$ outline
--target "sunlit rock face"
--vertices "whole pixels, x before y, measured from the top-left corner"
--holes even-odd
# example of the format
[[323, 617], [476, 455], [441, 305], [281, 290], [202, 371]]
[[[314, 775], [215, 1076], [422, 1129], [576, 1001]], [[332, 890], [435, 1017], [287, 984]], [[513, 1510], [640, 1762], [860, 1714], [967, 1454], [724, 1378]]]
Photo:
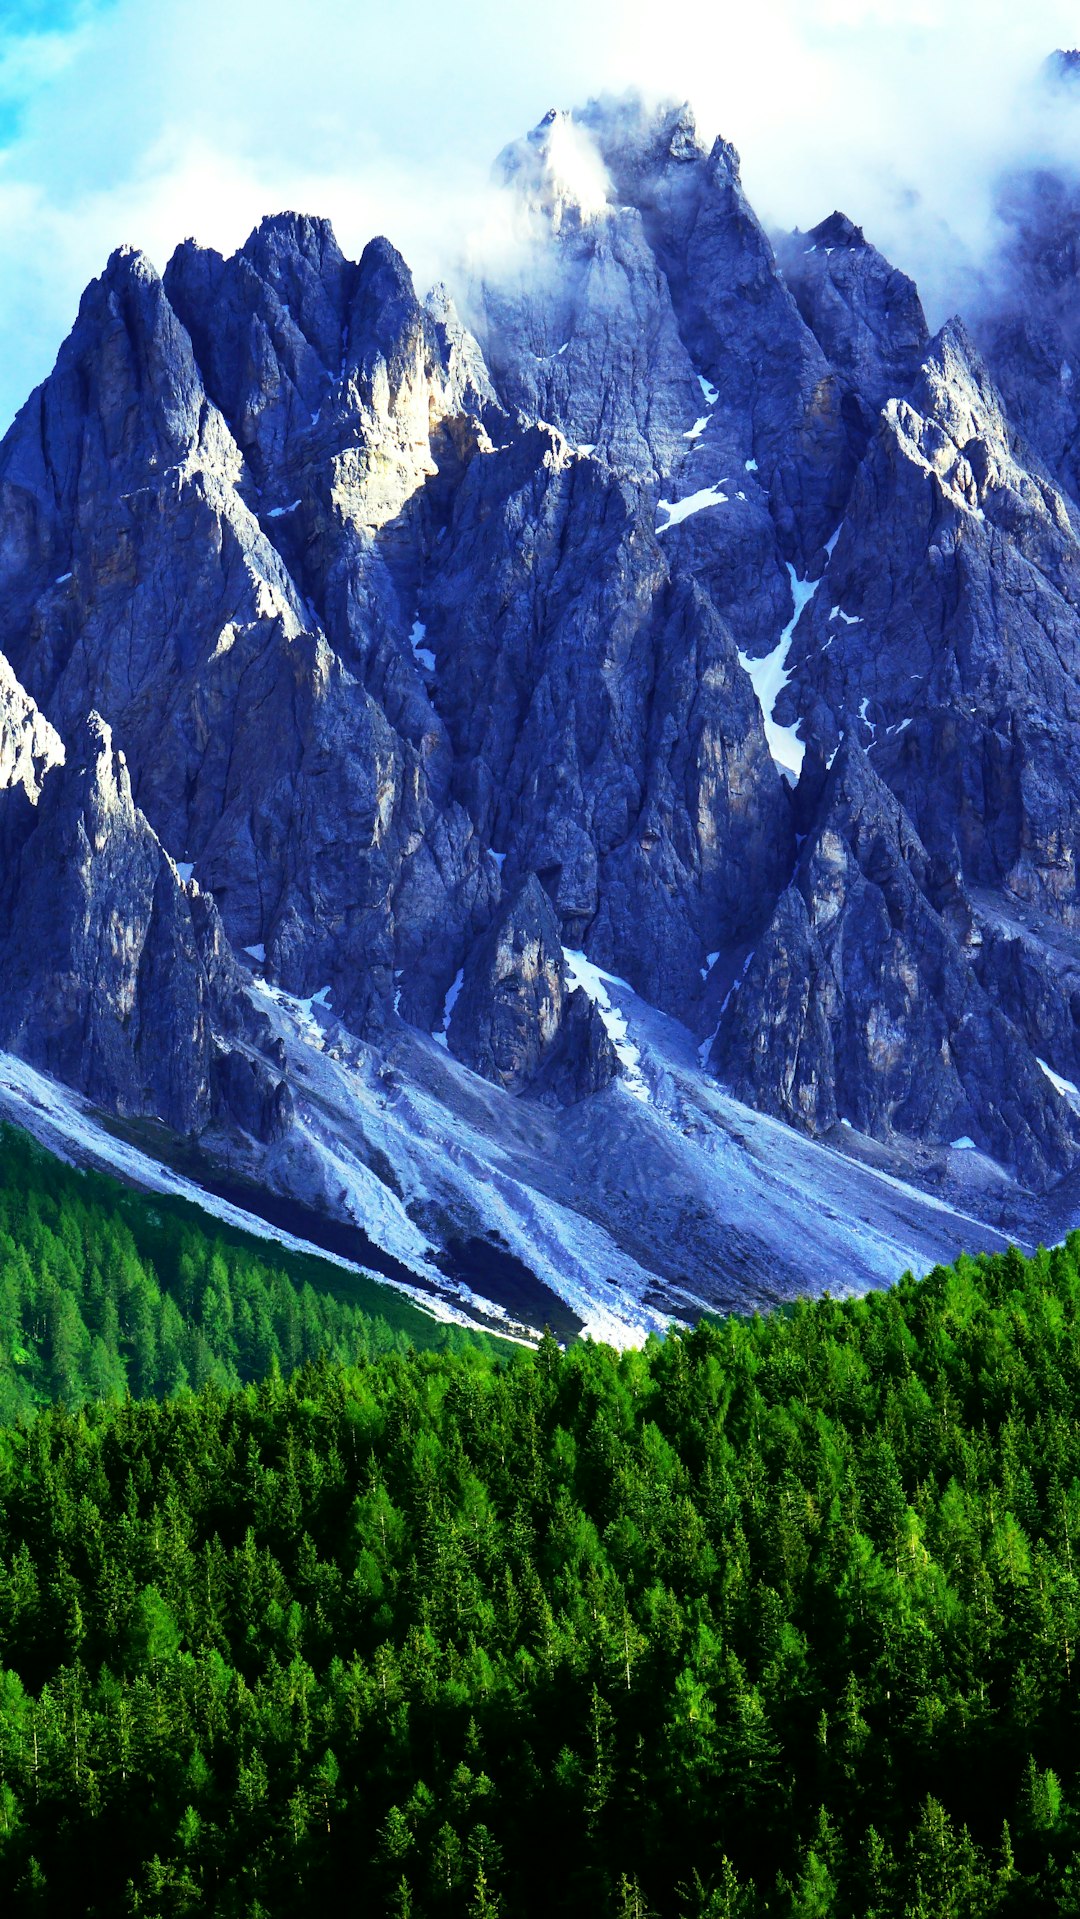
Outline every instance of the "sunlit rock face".
[[[56, 366], [0, 444], [0, 1039], [105, 1104], [195, 1134], [228, 1127], [274, 1146], [281, 1181], [317, 1116], [285, 1083], [259, 1005], [330, 1008], [343, 1058], [389, 1059], [407, 1031], [446, 1043], [435, 1064], [513, 1098], [520, 1128], [541, 1108], [606, 1141], [628, 1123], [627, 1061], [638, 1056], [608, 1005], [576, 983], [563, 949], [690, 1033], [703, 1069], [746, 1102], [817, 1138], [844, 1120], [890, 1152], [970, 1141], [1005, 1177], [1042, 1190], [1080, 1158], [1080, 1131], [1066, 1083], [1080, 1064], [1080, 956], [1075, 854], [1080, 827], [1077, 198], [1069, 182], [1011, 182], [1003, 191], [1003, 270], [995, 294], [930, 338], [917, 291], [845, 212], [773, 240], [747, 204], [733, 147], [702, 140], [689, 108], [624, 100], [551, 113], [497, 160], [506, 243], [455, 287], [419, 297], [403, 258], [381, 237], [348, 261], [326, 222], [289, 213], [265, 219], [231, 259], [186, 241], [160, 276], [140, 253], [121, 249], [87, 291]], [[1068, 60], [1046, 83], [1073, 87]]]

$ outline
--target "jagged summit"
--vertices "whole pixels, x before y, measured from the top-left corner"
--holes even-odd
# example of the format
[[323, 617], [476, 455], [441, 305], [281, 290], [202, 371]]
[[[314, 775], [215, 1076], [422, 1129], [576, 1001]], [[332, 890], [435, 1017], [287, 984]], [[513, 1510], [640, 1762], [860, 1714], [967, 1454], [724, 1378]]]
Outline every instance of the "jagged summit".
[[506, 145], [496, 161], [495, 176], [513, 189], [525, 211], [548, 219], [557, 233], [568, 222], [575, 226], [599, 217], [609, 205], [610, 183], [597, 146], [573, 113], [552, 108], [524, 138]]
[[825, 247], [863, 248], [867, 244], [863, 230], [839, 210], [835, 211], [809, 231], [808, 237], [813, 244]]
[[1073, 88], [1080, 85], [1080, 49], [1056, 49], [1048, 56], [1041, 70], [1041, 76], [1050, 87], [1063, 88]]

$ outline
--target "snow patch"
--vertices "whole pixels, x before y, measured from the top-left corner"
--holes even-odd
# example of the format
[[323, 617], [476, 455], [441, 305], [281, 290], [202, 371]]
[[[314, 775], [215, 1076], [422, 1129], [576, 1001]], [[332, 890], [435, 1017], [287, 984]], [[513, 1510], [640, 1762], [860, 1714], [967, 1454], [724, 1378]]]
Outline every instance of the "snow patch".
[[432, 651], [423, 645], [427, 630], [425, 624], [416, 618], [413, 623], [409, 637], [413, 654], [419, 665], [428, 671], [435, 671], [436, 661]]
[[707, 488], [701, 489], [677, 502], [672, 502], [662, 499], [658, 501], [658, 510], [667, 513], [669, 517], [662, 523], [658, 523], [655, 530], [658, 535], [666, 532], [689, 517], [712, 506], [727, 503], [728, 496], [721, 491], [724, 482], [720, 481]]
[[69, 581], [73, 578], [73, 573], [69, 571], [62, 574], [55, 579], [55, 585], [63, 584]]
[[1080, 1090], [1075, 1083], [1054, 1071], [1045, 1060], [1037, 1057], [1037, 1064], [1055, 1089], [1075, 1111], [1080, 1112]]
[[706, 957], [706, 963], [700, 970], [700, 974], [703, 981], [707, 980], [712, 970], [719, 958], [719, 951], [710, 953]]
[[431, 1035], [444, 1049], [448, 1050], [448, 1032], [454, 1008], [463, 984], [463, 969], [459, 969], [445, 996], [441, 1024], [440, 1028]]
[[298, 498], [290, 504], [272, 508], [267, 511], [266, 517], [273, 519], [284, 517], [300, 508], [302, 501]]
[[697, 1050], [698, 1062], [703, 1071], [707, 1068], [708, 1060], [729, 1004], [733, 996], [738, 993], [751, 963], [754, 953], [753, 948], [745, 958], [742, 970], [729, 988], [721, 1005], [716, 1025], [713, 1031], [699, 1046]]
[[255, 944], [243, 947], [243, 951], [259, 964], [264, 964], [266, 959], [265, 944], [261, 942]]
[[715, 406], [718, 400], [718, 389], [702, 374], [698, 372], [697, 377], [700, 388], [707, 405], [711, 407]]
[[194, 862], [175, 861], [174, 864], [181, 880], [185, 885], [191, 882], [194, 871]]
[[964, 1135], [959, 1137], [951, 1142], [952, 1148], [958, 1150], [977, 1150], [974, 1140], [969, 1136]]
[[762, 714], [765, 733], [771, 756], [792, 785], [798, 781], [805, 753], [805, 742], [798, 736], [799, 720], [786, 727], [774, 722], [773, 715], [777, 699], [791, 677], [786, 664], [796, 627], [804, 609], [816, 592], [819, 581], [799, 581], [793, 566], [789, 562], [787, 566], [794, 606], [793, 616], [783, 630], [775, 648], [762, 658], [754, 659], [742, 651], [737, 654], [740, 664], [750, 677]]
[[696, 441], [704, 432], [708, 426], [712, 416], [708, 414], [698, 418], [692, 428], [686, 431], [683, 436], [691, 441]]
[[608, 989], [610, 985], [628, 990], [625, 982], [603, 971], [588, 960], [582, 951], [563, 947], [563, 955], [570, 987], [581, 987], [598, 1010], [608, 1036], [623, 1068], [622, 1083], [633, 1096], [644, 1102], [649, 1102], [649, 1090], [642, 1073], [639, 1048], [631, 1041], [625, 1014], [613, 1004]]
[[251, 983], [251, 989], [291, 1015], [298, 1031], [306, 1043], [320, 1050], [324, 1042], [324, 1029], [312, 1010], [316, 1007], [329, 1012], [330, 986], [324, 986], [308, 998], [298, 997], [258, 976], [253, 976]]
[[834, 605], [831, 609], [829, 617], [830, 622], [838, 618], [848, 625], [862, 624], [862, 616], [852, 616], [848, 614], [838, 605]]
[[755, 458], [748, 458], [744, 463], [745, 472], [753, 473], [758, 471], [758, 464]]

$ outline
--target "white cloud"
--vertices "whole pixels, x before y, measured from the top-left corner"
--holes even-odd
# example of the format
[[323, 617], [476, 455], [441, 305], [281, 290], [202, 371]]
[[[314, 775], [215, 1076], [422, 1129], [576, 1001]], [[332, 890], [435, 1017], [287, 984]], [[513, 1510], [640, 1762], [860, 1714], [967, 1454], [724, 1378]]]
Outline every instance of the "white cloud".
[[327, 213], [354, 254], [374, 232], [387, 232], [426, 281], [447, 267], [470, 229], [486, 218], [486, 181], [494, 154], [547, 110], [630, 85], [695, 99], [702, 120], [740, 146], [748, 193], [766, 220], [807, 226], [839, 204], [923, 282], [938, 310], [963, 286], [962, 263], [985, 245], [993, 172], [1018, 155], [1054, 148], [1060, 132], [1019, 85], [1051, 49], [1075, 36], [1075, 8], [1058, 0], [1032, 0], [1022, 9], [984, 0], [757, 0], [702, 0], [661, 11], [652, 0], [550, 0], [529, 10], [500, 0], [419, 0], [393, 9], [357, 0], [115, 0], [107, 8], [87, 0], [68, 33], [0, 34], [0, 105], [19, 108], [18, 132], [0, 154], [0, 421], [48, 370], [84, 285], [120, 240], [138, 243], [160, 267], [186, 233], [231, 250], [263, 213], [287, 206]]

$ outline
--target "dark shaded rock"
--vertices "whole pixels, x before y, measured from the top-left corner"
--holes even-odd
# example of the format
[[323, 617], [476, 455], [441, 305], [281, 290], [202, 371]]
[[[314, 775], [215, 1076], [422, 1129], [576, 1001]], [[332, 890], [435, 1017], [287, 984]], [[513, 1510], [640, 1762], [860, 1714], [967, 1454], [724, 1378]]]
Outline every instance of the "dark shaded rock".
[[710, 1062], [741, 1097], [816, 1133], [843, 1119], [881, 1139], [893, 1134], [946, 1145], [965, 1137], [1036, 1185], [1046, 1186], [1074, 1162], [1080, 1142], [1080, 1123], [1037, 1065], [1021, 1033], [987, 997], [962, 936], [973, 920], [962, 909], [956, 881], [936, 868], [905, 813], [856, 748], [843, 747], [828, 782], [818, 825], [803, 848], [795, 874], [723, 1015]]
[[1071, 1081], [1080, 1080], [1080, 950], [1053, 919], [1008, 898], [980, 891], [973, 896], [977, 944], [973, 955], [977, 976], [990, 996], [1022, 1034], [1034, 1054], [1060, 1075]]
[[289, 1083], [263, 1060], [237, 1048], [215, 1045], [210, 1060], [213, 1104], [216, 1115], [236, 1124], [255, 1139], [266, 1144], [285, 1138], [294, 1116], [295, 1106]]
[[[1001, 240], [988, 267], [974, 320], [979, 340], [1014, 424], [1074, 500], [1080, 500], [1080, 187], [1073, 175], [1044, 168], [1011, 174], [1001, 184], [996, 209]], [[1066, 77], [1060, 89], [1072, 96], [1066, 103], [1080, 119], [1080, 88]], [[1061, 69], [1064, 77], [1074, 72], [1071, 66]]]
[[515, 1092], [530, 1091], [561, 1103], [571, 1103], [604, 1088], [618, 1072], [617, 1059], [598, 1011], [581, 988], [568, 986], [557, 919], [550, 901], [535, 875], [529, 874], [510, 903], [469, 953], [448, 1030], [448, 1043], [455, 1056], [484, 1077]]
[[441, 576], [427, 604], [439, 663], [438, 699], [459, 767], [457, 790], [484, 838], [507, 856], [507, 876], [538, 872], [554, 901], [564, 939], [629, 980], [647, 999], [683, 1012], [697, 995], [702, 956], [756, 924], [790, 867], [793, 844], [787, 802], [764, 742], [756, 701], [728, 624], [718, 616], [704, 587], [672, 573], [636, 489], [574, 454], [556, 434], [536, 428], [499, 457], [473, 463], [458, 494]]

